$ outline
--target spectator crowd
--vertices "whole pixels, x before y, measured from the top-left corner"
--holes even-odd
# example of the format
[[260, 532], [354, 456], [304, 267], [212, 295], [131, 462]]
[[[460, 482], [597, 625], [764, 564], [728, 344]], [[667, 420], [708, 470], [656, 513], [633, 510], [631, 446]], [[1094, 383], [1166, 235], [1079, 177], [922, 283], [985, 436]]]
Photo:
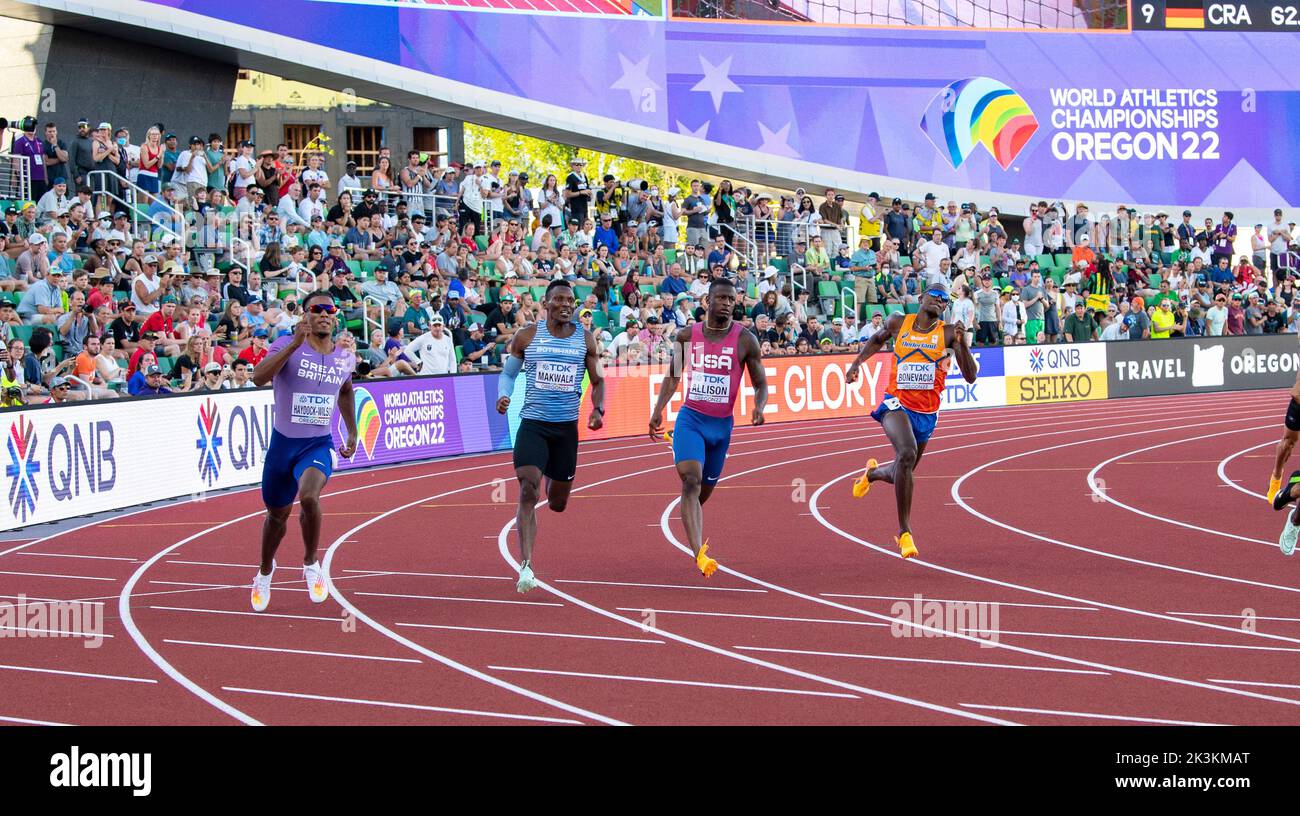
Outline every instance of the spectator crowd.
[[387, 148], [364, 180], [351, 162], [342, 178], [330, 179], [320, 154], [293, 155], [286, 144], [260, 151], [248, 141], [227, 150], [220, 135], [180, 137], [159, 123], [134, 145], [128, 130], [82, 120], [70, 147], [51, 123], [15, 138], [12, 153], [33, 156], [31, 198], [6, 203], [0, 228], [0, 392], [4, 405], [251, 387], [251, 372], [273, 340], [301, 321], [301, 297], [322, 289], [334, 296], [346, 329], [338, 340], [356, 353], [358, 377], [382, 377], [494, 370], [511, 335], [541, 316], [541, 292], [556, 277], [574, 282], [581, 323], [596, 335], [606, 364], [634, 366], [669, 360], [673, 331], [702, 318], [702, 298], [714, 277], [731, 277], [742, 295], [734, 316], [758, 337], [765, 355], [856, 351], [894, 312], [915, 312], [925, 287], [941, 280], [953, 294], [946, 319], [963, 325], [980, 345], [1295, 332], [1300, 322], [1292, 274], [1300, 265], [1300, 234], [1278, 209], [1271, 224], [1255, 226], [1243, 255], [1232, 212], [1197, 224], [1186, 210], [1177, 224], [1164, 212], [1142, 215], [1126, 207], [1095, 217], [1084, 204], [1033, 202], [1024, 219], [928, 195], [918, 204], [871, 194], [860, 206], [831, 188], [816, 200], [802, 190], [775, 196], [723, 181], [662, 189], [637, 179], [589, 178], [582, 158], [537, 180], [494, 159], [440, 167], [436, 158], [410, 150], [397, 170]]

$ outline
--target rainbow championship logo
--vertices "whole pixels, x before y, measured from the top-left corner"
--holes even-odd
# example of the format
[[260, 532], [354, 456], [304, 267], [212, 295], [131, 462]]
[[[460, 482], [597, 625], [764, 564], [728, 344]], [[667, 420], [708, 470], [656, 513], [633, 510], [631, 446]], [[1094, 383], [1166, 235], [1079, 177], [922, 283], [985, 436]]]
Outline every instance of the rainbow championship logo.
[[33, 423], [25, 417], [20, 417], [17, 422], [12, 423], [7, 441], [7, 449], [10, 461], [6, 468], [6, 476], [10, 478], [9, 502], [14, 516], [24, 523], [30, 514], [34, 514], [39, 492], [36, 482], [36, 475], [40, 470], [40, 464], [36, 460], [36, 435]]
[[372, 459], [382, 425], [381, 418], [375, 400], [368, 390], [358, 386], [354, 391], [355, 414], [359, 440], [359, 446], [365, 453], [368, 460]]
[[986, 77], [975, 77], [951, 83], [931, 100], [922, 117], [919, 125], [933, 145], [958, 169], [978, 145], [983, 145], [1004, 171], [1008, 168], [1038, 128], [1038, 123], [1031, 109], [1020, 95], [1002, 82]]
[[209, 486], [216, 482], [222, 464], [219, 449], [224, 440], [220, 435], [220, 424], [219, 409], [212, 400], [208, 399], [199, 409], [197, 420], [199, 434], [196, 440], [196, 448], [199, 453], [198, 469], [201, 477]]

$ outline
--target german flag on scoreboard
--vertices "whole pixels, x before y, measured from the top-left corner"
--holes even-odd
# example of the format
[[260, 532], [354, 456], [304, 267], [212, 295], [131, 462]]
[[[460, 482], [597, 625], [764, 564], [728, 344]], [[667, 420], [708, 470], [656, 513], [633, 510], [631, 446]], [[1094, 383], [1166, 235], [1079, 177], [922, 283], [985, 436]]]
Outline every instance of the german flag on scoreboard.
[[1203, 0], [1166, 0], [1165, 24], [1167, 29], [1205, 29]]

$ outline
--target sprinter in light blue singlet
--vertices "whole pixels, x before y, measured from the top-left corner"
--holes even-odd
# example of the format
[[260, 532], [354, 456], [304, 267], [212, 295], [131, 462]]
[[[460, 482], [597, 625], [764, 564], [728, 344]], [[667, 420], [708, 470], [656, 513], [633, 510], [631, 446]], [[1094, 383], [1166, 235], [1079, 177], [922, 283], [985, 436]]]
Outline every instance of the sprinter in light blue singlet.
[[598, 431], [603, 425], [604, 384], [597, 345], [591, 334], [572, 320], [576, 301], [571, 284], [560, 279], [549, 284], [543, 302], [547, 318], [517, 332], [510, 342], [498, 388], [497, 411], [506, 414], [517, 377], [522, 370], [526, 379], [522, 420], [515, 438], [513, 460], [520, 488], [517, 522], [521, 552], [520, 576], [516, 588], [522, 594], [537, 586], [531, 563], [536, 533], [536, 506], [545, 477], [548, 506], [557, 513], [565, 509], [577, 468], [578, 424], [584, 374], [591, 384], [592, 410], [587, 427]]

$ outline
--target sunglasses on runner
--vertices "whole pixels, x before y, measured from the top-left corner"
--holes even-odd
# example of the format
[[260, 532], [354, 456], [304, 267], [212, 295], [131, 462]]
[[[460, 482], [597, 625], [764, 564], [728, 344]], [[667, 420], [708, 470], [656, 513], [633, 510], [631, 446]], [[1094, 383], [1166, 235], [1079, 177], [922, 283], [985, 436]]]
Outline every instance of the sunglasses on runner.
[[925, 294], [935, 299], [947, 303], [949, 300], [949, 296], [947, 292], [940, 288], [929, 288]]
[[308, 308], [308, 311], [314, 314], [326, 314], [331, 315], [335, 314], [338, 310], [336, 306], [332, 304], [325, 304], [314, 304]]

